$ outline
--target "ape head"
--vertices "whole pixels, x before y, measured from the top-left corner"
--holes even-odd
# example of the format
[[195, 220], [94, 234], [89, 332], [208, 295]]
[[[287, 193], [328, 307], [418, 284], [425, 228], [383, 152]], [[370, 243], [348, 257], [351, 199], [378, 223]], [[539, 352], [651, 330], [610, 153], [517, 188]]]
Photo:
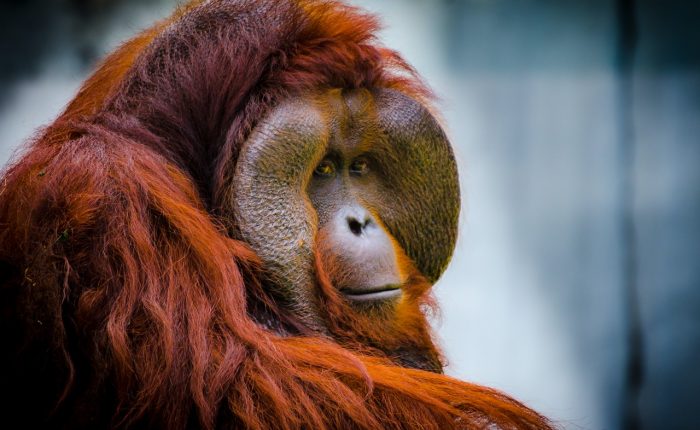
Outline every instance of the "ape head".
[[[449, 142], [430, 110], [430, 93], [412, 68], [396, 53], [378, 45], [372, 33], [378, 27], [375, 18], [335, 1], [211, 1], [190, 3], [144, 47], [97, 115], [101, 121], [167, 156], [191, 177], [208, 212], [223, 222], [229, 236], [250, 248], [260, 261], [260, 270], [251, 278], [262, 284], [257, 293], [247, 287], [246, 303], [254, 320], [280, 334], [314, 334], [329, 337], [347, 347], [375, 350], [405, 365], [438, 371], [442, 367], [423, 312], [430, 305], [429, 288], [444, 271], [455, 243], [459, 205], [457, 171]], [[87, 107], [80, 95], [67, 110], [76, 113]], [[105, 86], [98, 75], [85, 88]]]
[[[444, 270], [454, 247], [459, 209], [459, 193], [455, 163], [450, 146], [442, 130], [424, 105], [399, 91], [383, 89], [332, 89], [286, 100], [275, 106], [257, 126], [241, 150], [231, 188], [230, 205], [239, 235], [260, 256], [280, 298], [305, 324], [323, 332], [354, 314], [354, 331], [385, 341], [402, 331], [400, 326], [415, 323], [404, 318], [421, 304], [429, 282], [434, 282]], [[350, 307], [334, 314], [323, 310], [334, 300]], [[319, 272], [327, 282], [325, 290], [317, 291]], [[439, 368], [434, 358], [431, 364], [423, 363], [424, 367]]]

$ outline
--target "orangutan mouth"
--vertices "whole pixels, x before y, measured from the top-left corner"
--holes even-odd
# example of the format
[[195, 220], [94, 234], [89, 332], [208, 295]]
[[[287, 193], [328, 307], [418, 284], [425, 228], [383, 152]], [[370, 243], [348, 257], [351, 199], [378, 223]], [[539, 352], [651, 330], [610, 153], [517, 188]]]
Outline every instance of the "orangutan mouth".
[[386, 285], [368, 288], [346, 289], [340, 290], [348, 299], [356, 301], [373, 301], [386, 300], [398, 298], [402, 293], [400, 285]]

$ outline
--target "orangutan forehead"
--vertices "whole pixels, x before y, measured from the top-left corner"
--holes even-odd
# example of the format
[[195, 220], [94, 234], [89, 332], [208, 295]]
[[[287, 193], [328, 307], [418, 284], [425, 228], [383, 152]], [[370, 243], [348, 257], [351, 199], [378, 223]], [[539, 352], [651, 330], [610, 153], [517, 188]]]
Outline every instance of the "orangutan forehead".
[[348, 90], [334, 89], [308, 96], [291, 98], [277, 105], [258, 126], [258, 131], [264, 133], [266, 137], [279, 141], [292, 141], [300, 138], [313, 139], [330, 147], [338, 145], [361, 152], [377, 149], [382, 151], [388, 148], [376, 148], [377, 144], [395, 138], [411, 139], [426, 133], [440, 133], [438, 124], [425, 107], [414, 99], [396, 90], [384, 89], [369, 90], [365, 89]]

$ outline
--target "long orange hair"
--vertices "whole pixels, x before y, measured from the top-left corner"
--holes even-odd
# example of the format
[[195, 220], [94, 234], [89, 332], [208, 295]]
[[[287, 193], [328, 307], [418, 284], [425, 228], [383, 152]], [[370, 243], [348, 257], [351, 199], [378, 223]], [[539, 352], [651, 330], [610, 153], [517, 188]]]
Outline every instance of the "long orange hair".
[[[121, 427], [293, 429], [304, 428], [498, 428], [539, 429], [551, 427], [545, 418], [500, 392], [442, 375], [398, 366], [389, 357], [303, 332], [282, 336], [256, 321], [251, 302], [285, 326], [294, 326], [293, 315], [286, 315], [267, 294], [257, 255], [229, 234], [232, 221], [222, 203], [239, 150], [258, 119], [278, 101], [296, 94], [330, 88], [392, 87], [427, 101], [430, 95], [413, 70], [395, 53], [378, 45], [373, 36], [378, 27], [376, 18], [334, 1], [219, 1], [193, 2], [131, 40], [107, 57], [58, 119], [38, 134], [3, 174], [0, 184], [0, 292], [3, 298], [2, 323], [12, 350], [0, 363], [10, 376], [3, 387], [8, 415], [57, 427]], [[349, 340], [360, 327], [342, 320], [333, 327]], [[432, 346], [425, 324], [404, 328]], [[328, 319], [338, 315], [340, 303], [328, 294]], [[319, 292], [331, 290], [319, 259]]]

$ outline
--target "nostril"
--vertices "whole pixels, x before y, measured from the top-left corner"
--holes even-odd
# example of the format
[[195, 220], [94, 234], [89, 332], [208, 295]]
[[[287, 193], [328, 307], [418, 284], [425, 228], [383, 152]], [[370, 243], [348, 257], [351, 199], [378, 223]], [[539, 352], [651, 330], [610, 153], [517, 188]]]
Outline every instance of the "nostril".
[[361, 235], [364, 225], [355, 218], [349, 218], [347, 219], [349, 228], [353, 234], [357, 235], [357, 236]]

